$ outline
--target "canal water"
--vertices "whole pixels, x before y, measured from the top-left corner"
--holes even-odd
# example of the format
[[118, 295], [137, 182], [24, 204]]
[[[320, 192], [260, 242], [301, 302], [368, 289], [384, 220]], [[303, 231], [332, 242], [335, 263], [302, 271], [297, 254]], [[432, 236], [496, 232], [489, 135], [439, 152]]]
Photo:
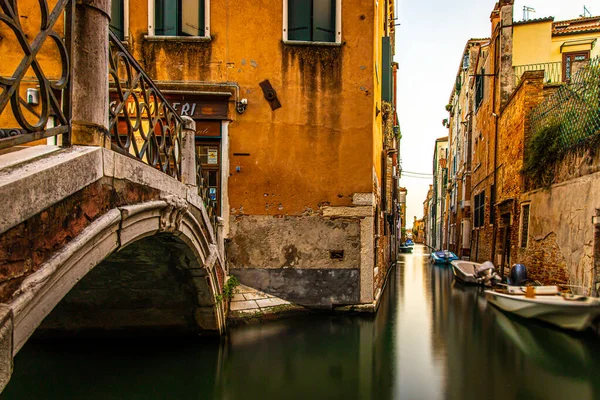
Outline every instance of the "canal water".
[[429, 265], [423, 246], [416, 246], [414, 253], [404, 255], [391, 275], [377, 317], [338, 315], [323, 315], [289, 319], [232, 329], [229, 336], [222, 340], [195, 341], [165, 338], [140, 341], [75, 341], [29, 342], [15, 358], [13, 377], [0, 399], [365, 399], [600, 399], [600, 339], [591, 332], [575, 335], [509, 316], [487, 304], [479, 289], [454, 283], [449, 267]]

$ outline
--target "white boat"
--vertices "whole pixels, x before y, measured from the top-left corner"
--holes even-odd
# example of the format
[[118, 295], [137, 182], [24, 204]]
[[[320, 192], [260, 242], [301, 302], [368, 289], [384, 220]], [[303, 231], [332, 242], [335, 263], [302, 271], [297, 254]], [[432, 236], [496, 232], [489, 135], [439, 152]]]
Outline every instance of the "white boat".
[[580, 331], [589, 327], [596, 317], [600, 315], [600, 299], [584, 296], [562, 295], [534, 295], [534, 297], [528, 297], [523, 294], [508, 294], [490, 290], [485, 291], [487, 300], [497, 307], [505, 311], [513, 313], [524, 318], [535, 318], [553, 324], [562, 328]]
[[479, 263], [469, 261], [455, 260], [451, 262], [454, 275], [460, 281], [467, 283], [490, 286], [494, 280], [500, 281], [500, 279], [496, 273], [495, 268], [491, 262]]

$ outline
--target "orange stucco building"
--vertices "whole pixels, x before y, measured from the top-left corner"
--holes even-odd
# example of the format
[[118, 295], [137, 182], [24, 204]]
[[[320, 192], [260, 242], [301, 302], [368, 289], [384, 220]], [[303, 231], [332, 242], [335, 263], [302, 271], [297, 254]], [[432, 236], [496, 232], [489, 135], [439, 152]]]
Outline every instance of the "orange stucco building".
[[386, 143], [386, 125], [394, 124], [392, 61], [394, 30], [392, 1], [342, 0], [228, 2], [224, 0], [196, 1], [204, 13], [204, 36], [187, 36], [185, 28], [192, 25], [183, 11], [191, 5], [179, 0], [180, 13], [171, 17], [185, 31], [164, 32], [171, 9], [161, 1], [130, 0], [123, 7], [123, 37], [134, 55], [171, 101], [197, 120], [197, 143], [205, 170], [211, 170], [204, 179], [213, 195], [230, 272], [246, 284], [311, 307], [374, 303], [393, 258], [391, 254], [395, 232], [393, 196], [397, 183], [385, 181], [397, 175], [396, 141], [393, 134]]
[[[394, 261], [398, 211], [397, 195], [399, 131], [395, 108], [395, 66], [393, 62], [395, 12], [392, 0], [292, 0], [237, 2], [222, 0], [122, 0], [112, 2], [111, 27], [180, 115], [192, 117], [196, 124], [196, 147], [200, 163], [206, 204], [214, 220], [222, 252], [226, 255], [229, 272], [246, 284], [306, 306], [328, 307], [362, 304], [375, 306], [388, 271]], [[25, 17], [35, 14], [35, 7], [19, 9]]]

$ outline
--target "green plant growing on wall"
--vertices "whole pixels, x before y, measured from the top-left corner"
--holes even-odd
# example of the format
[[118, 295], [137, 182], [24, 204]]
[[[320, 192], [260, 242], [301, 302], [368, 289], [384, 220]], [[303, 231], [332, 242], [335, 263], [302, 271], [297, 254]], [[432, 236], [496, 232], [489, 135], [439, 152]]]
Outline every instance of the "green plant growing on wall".
[[215, 297], [216, 302], [219, 303], [226, 299], [228, 302], [232, 299], [240, 283], [236, 276], [231, 275], [225, 283], [221, 294], [217, 294]]
[[546, 125], [532, 136], [526, 145], [522, 172], [532, 180], [537, 185], [545, 187], [549, 187], [553, 182], [555, 174], [556, 164], [561, 158], [563, 154], [561, 142], [561, 124], [557, 121], [552, 121]]

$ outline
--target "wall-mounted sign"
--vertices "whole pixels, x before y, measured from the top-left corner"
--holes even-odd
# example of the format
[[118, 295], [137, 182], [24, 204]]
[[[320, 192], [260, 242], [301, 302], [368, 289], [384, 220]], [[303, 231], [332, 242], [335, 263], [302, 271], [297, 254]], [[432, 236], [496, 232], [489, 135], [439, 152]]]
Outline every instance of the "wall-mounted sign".
[[228, 97], [210, 97], [198, 95], [188, 95], [168, 94], [164, 96], [171, 104], [176, 111], [182, 116], [188, 116], [197, 119], [227, 119], [228, 109]]
[[[165, 98], [179, 115], [192, 117], [197, 120], [207, 119], [218, 120], [227, 119], [228, 111], [228, 97], [203, 96], [201, 95], [165, 94]], [[130, 116], [135, 116], [137, 112], [133, 98], [129, 98], [127, 104], [127, 111]], [[109, 95], [111, 107], [115, 107], [119, 100], [116, 92], [111, 91]], [[158, 102], [153, 98], [149, 101], [148, 108], [151, 114], [154, 114]], [[140, 109], [143, 114], [147, 112], [144, 103], [140, 102]]]

